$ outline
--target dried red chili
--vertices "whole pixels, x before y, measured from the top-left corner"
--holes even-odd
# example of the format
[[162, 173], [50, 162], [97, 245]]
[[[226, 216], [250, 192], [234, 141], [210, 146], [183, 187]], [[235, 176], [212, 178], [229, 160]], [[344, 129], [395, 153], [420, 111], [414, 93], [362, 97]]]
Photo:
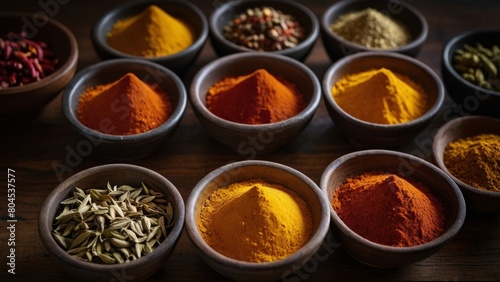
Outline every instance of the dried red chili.
[[41, 41], [37, 42], [27, 38], [25, 33], [17, 34], [11, 32], [4, 38], [0, 38], [0, 88], [5, 88], [24, 85], [40, 80], [54, 72], [59, 61], [55, 54], [50, 50], [45, 42]]

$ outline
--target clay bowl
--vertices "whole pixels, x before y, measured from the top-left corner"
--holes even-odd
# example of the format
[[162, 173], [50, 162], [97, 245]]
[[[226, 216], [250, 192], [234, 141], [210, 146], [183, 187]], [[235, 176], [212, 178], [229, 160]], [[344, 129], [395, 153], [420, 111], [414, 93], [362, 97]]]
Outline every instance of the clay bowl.
[[[162, 65], [179, 74], [183, 73], [195, 60], [199, 54], [208, 36], [208, 24], [206, 18], [199, 8], [188, 1], [172, 0], [148, 0], [144, 1], [136, 1], [118, 6], [105, 14], [101, 18], [92, 28], [91, 37], [94, 48], [102, 60], [117, 58], [131, 58], [144, 60]], [[118, 20], [127, 18], [138, 14], [145, 10], [149, 5], [155, 5], [162, 9], [172, 16], [183, 21], [189, 25], [193, 34], [194, 40], [193, 44], [180, 52], [171, 55], [151, 58], [148, 58], [126, 54], [110, 47], [107, 43], [107, 34]]]
[[442, 55], [441, 66], [441, 70], [444, 84], [448, 94], [459, 107], [460, 111], [476, 115], [485, 115], [497, 118], [500, 118], [500, 112], [497, 105], [500, 105], [500, 92], [486, 89], [478, 86], [466, 80], [457, 72], [453, 66], [453, 58], [454, 54], [457, 49], [463, 49], [464, 45], [476, 46], [477, 43], [481, 43], [485, 47], [490, 48], [491, 46], [500, 42], [500, 30], [483, 29], [481, 30], [468, 31], [457, 35], [448, 41], [444, 47]]
[[76, 70], [78, 57], [78, 47], [75, 37], [69, 29], [58, 21], [52, 19], [48, 19], [45, 25], [38, 27], [33, 24], [33, 14], [13, 13], [0, 13], [0, 35], [3, 39], [9, 32], [13, 32], [17, 33], [22, 31], [23, 26], [25, 27], [29, 38], [38, 41], [43, 41], [47, 43], [52, 51], [56, 54], [59, 60], [56, 71], [48, 76], [38, 81], [21, 86], [12, 87], [0, 89], [0, 121], [14, 121], [22, 119], [28, 119], [33, 117], [40, 113], [43, 108], [56, 97], [72, 78]]
[[[57, 186], [46, 199], [40, 211], [39, 220], [39, 231], [42, 242], [51, 255], [60, 265], [69, 276], [79, 281], [112, 281], [125, 274], [127, 278], [136, 281], [144, 280], [152, 275], [164, 265], [177, 244], [183, 229], [185, 214], [183, 199], [175, 186], [160, 174], [146, 168], [127, 164], [110, 164], [89, 168], [70, 177]], [[174, 224], [169, 233], [162, 243], [155, 248], [153, 252], [133, 261], [122, 264], [102, 264], [83, 261], [74, 258], [61, 248], [51, 234], [53, 221], [62, 200], [69, 198], [75, 188], [106, 187], [107, 180], [117, 185], [125, 184], [140, 188], [142, 182], [148, 187], [153, 187], [158, 192], [164, 193], [167, 199], [172, 205], [174, 213]]]
[[482, 190], [465, 183], [454, 176], [448, 171], [444, 163], [444, 151], [449, 143], [461, 138], [466, 138], [485, 133], [500, 135], [500, 120], [495, 118], [480, 116], [467, 116], [454, 119], [443, 125], [436, 133], [433, 140], [433, 157], [436, 164], [455, 181], [462, 192], [466, 202], [468, 211], [482, 213], [500, 213], [500, 192]]
[[287, 56], [302, 61], [308, 56], [319, 34], [319, 24], [315, 15], [306, 7], [294, 1], [274, 0], [240, 0], [238, 1], [229, 1], [217, 7], [210, 16], [209, 23], [211, 42], [216, 52], [219, 56], [224, 56], [230, 54], [242, 52], [260, 52], [252, 49], [240, 46], [226, 39], [223, 35], [223, 30], [227, 23], [235, 17], [248, 9], [263, 6], [270, 6], [281, 11], [286, 14], [294, 16], [297, 21], [299, 21], [304, 28], [305, 39], [295, 47], [278, 51], [268, 51], [265, 53], [270, 53]]
[[[186, 228], [188, 236], [199, 254], [208, 265], [221, 274], [233, 280], [256, 281], [270, 281], [283, 278], [284, 273], [293, 271], [306, 263], [316, 252], [322, 243], [329, 228], [329, 204], [315, 183], [302, 173], [296, 170], [281, 164], [271, 162], [254, 160], [236, 162], [220, 167], [208, 174], [195, 185], [186, 203]], [[217, 252], [208, 245], [200, 235], [197, 224], [200, 215], [200, 211], [206, 200], [213, 191], [231, 184], [254, 178], [260, 178], [267, 182], [281, 185], [297, 193], [307, 204], [312, 213], [313, 225], [313, 231], [310, 241], [295, 253], [283, 259], [271, 262], [258, 263], [241, 261], [224, 256]]]
[[[365, 52], [350, 55], [339, 60], [330, 67], [325, 74], [323, 80], [323, 96], [329, 115], [339, 129], [351, 142], [360, 147], [373, 148], [388, 148], [397, 146], [406, 142], [415, 136], [431, 123], [433, 119], [437, 114], [444, 100], [444, 89], [441, 81], [438, 75], [429, 67], [415, 59], [401, 54], [384, 52]], [[332, 87], [345, 75], [366, 71], [373, 69], [378, 69], [383, 67], [406, 76], [423, 87], [428, 96], [428, 103], [431, 105], [426, 113], [418, 118], [405, 123], [395, 124], [383, 124], [373, 123], [361, 120], [350, 115], [341, 108], [335, 101], [331, 93]]]
[[[102, 62], [88, 67], [77, 74], [63, 92], [62, 107], [64, 116], [74, 130], [88, 141], [79, 141], [85, 149], [85, 153], [89, 154], [95, 149], [106, 157], [117, 160], [131, 160], [145, 157], [160, 148], [163, 144], [174, 132], [181, 120], [186, 107], [187, 95], [183, 83], [177, 75], [163, 66], [143, 60], [133, 59], [116, 59]], [[89, 87], [114, 82], [129, 72], [134, 73], [138, 78], [151, 83], [156, 82], [170, 96], [173, 111], [171, 116], [165, 123], [154, 129], [143, 133], [130, 135], [112, 135], [93, 130], [83, 125], [79, 120], [76, 113], [80, 95]], [[113, 106], [109, 105], [111, 112]]]
[[405, 2], [386, 0], [381, 1], [359, 0], [344, 0], [333, 4], [325, 11], [321, 17], [321, 37], [326, 51], [333, 63], [334, 62], [347, 55], [360, 52], [379, 50], [379, 49], [370, 48], [353, 43], [341, 37], [331, 30], [331, 26], [341, 15], [352, 12], [363, 10], [367, 8], [372, 8], [381, 12], [389, 16], [407, 27], [412, 36], [413, 40], [407, 44], [398, 48], [388, 49], [384, 49], [384, 51], [397, 53], [415, 57], [417, 56], [426, 40], [428, 32], [428, 25], [424, 16], [416, 9]]
[[384, 171], [396, 169], [399, 174], [407, 175], [427, 186], [432, 193], [441, 200], [445, 213], [445, 222], [444, 233], [432, 241], [419, 245], [408, 247], [396, 247], [379, 244], [368, 240], [352, 231], [339, 217], [335, 210], [330, 206], [332, 224], [331, 228], [334, 236], [342, 248], [355, 259], [370, 266], [381, 268], [392, 268], [406, 266], [422, 260], [432, 255], [452, 240], [462, 227], [466, 213], [466, 205], [461, 192], [453, 180], [445, 173], [435, 166], [428, 162], [408, 154], [385, 150], [364, 150], [345, 155], [331, 162], [323, 173], [321, 179], [320, 186], [326, 198], [331, 202], [338, 187], [348, 178], [370, 171]]
[[[311, 70], [303, 64], [291, 58], [274, 54], [259, 52], [244, 52], [230, 55], [220, 58], [208, 64], [197, 73], [192, 82], [189, 95], [193, 109], [198, 119], [212, 137], [241, 155], [249, 154], [252, 158], [256, 154], [271, 152], [292, 141], [310, 122], [318, 106], [321, 97], [319, 81]], [[274, 75], [280, 75], [285, 79], [296, 84], [306, 103], [305, 109], [289, 119], [273, 123], [258, 125], [243, 124], [229, 121], [216, 116], [206, 108], [206, 95], [210, 87], [217, 82], [227, 77], [247, 75], [262, 68]]]

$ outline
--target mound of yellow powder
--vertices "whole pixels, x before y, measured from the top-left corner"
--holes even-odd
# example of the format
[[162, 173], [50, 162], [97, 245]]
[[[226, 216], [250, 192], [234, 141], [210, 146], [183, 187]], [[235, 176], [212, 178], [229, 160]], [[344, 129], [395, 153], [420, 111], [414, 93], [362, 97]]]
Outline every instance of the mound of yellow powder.
[[346, 75], [335, 84], [331, 91], [336, 103], [346, 112], [350, 115], [361, 120], [373, 123], [386, 124], [397, 124], [407, 122], [418, 118], [424, 114], [429, 109], [428, 96], [422, 87], [407, 77], [393, 72], [384, 68], [376, 70], [372, 70], [354, 74]]
[[262, 262], [273, 261], [284, 258], [295, 252], [308, 242], [312, 232], [312, 217], [306, 203], [294, 192], [279, 185], [268, 184], [258, 179], [233, 184], [225, 188], [215, 190], [209, 197], [201, 211], [198, 227], [203, 238], [214, 250], [228, 257], [242, 261], [255, 262]]
[[108, 34], [108, 44], [113, 48], [121, 52], [136, 56], [151, 57], [165, 56], [177, 53], [189, 47], [193, 42], [193, 36], [189, 28], [186, 24], [170, 15], [155, 5], [151, 5], [140, 14], [126, 19], [117, 21], [111, 30]]

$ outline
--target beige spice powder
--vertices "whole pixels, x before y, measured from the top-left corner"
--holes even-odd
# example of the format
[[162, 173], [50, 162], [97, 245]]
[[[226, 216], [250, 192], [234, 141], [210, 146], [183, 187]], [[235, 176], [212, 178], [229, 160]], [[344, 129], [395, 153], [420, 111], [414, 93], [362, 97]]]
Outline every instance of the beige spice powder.
[[407, 44], [411, 41], [411, 35], [405, 26], [380, 12], [371, 8], [369, 8], [364, 10], [341, 15], [331, 27], [332, 30], [340, 36], [349, 41], [369, 48], [382, 49], [390, 49], [400, 47]]

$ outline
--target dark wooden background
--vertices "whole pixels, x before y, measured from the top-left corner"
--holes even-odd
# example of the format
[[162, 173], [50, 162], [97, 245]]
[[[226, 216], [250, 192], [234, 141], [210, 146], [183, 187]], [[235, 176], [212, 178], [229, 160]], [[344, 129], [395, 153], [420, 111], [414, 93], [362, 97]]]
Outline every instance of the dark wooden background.
[[[60, 95], [31, 123], [2, 125], [0, 139], [1, 196], [0, 207], [1, 281], [66, 281], [70, 279], [43, 246], [38, 234], [38, 217], [41, 206], [47, 196], [60, 182], [52, 167], [53, 162], [65, 163], [68, 148], [75, 148], [81, 138], [73, 132], [63, 117], [60, 108], [61, 99]], [[468, 214], [465, 224], [456, 238], [432, 257], [413, 265], [397, 269], [374, 269], [357, 262], [336, 246], [326, 260], [311, 262], [296, 278], [309, 281], [340, 280], [437, 280], [444, 281], [471, 280], [500, 280], [500, 217]], [[248, 158], [232, 152], [212, 139], [201, 126], [189, 104], [181, 124], [173, 136], [156, 154], [130, 163], [153, 169], [163, 175], [176, 185], [185, 200], [196, 183], [209, 172], [227, 163]], [[429, 34], [426, 44], [417, 58], [428, 65], [440, 75], [440, 63], [443, 44], [453, 36], [463, 31], [486, 27], [500, 28], [500, 1], [477, 0], [473, 1], [420, 1], [408, 1], [424, 14], [429, 24]], [[326, 112], [325, 106], [322, 101], [318, 110], [309, 126], [294, 142], [275, 152], [258, 158], [282, 163], [303, 172], [317, 183], [327, 165], [339, 156], [359, 149], [352, 146], [337, 130]], [[100, 61], [92, 47], [90, 39], [91, 27], [103, 13], [125, 1], [71, 1], [59, 7], [55, 18], [69, 27], [76, 37], [80, 51], [78, 65], [79, 70]], [[199, 257], [184, 231], [172, 256], [150, 281], [215, 281], [226, 279], [214, 271]], [[6, 272], [7, 233], [6, 229], [7, 209], [6, 195], [7, 183], [7, 167], [16, 170], [16, 214], [18, 218], [16, 233], [16, 275], [11, 275]], [[443, 113], [454, 105], [447, 99], [441, 112], [431, 125], [413, 140], [393, 150], [407, 152], [431, 161], [431, 143], [434, 132], [450, 117]], [[312, 52], [305, 62], [316, 74], [320, 80], [331, 63], [319, 38]], [[217, 58], [208, 40], [199, 58], [182, 78], [188, 90], [191, 79], [200, 67]], [[72, 172], [61, 175], [64, 179], [84, 169], [113, 162], [94, 153], [85, 157], [72, 168]], [[10, 1], [2, 1], [1, 11], [24, 11], [34, 13], [42, 9], [38, 1]], [[325, 9], [335, 1], [301, 1], [320, 17]], [[216, 5], [226, 1], [194, 1], [204, 12], [207, 18]], [[55, 0], [41, 1], [56, 3]]]

